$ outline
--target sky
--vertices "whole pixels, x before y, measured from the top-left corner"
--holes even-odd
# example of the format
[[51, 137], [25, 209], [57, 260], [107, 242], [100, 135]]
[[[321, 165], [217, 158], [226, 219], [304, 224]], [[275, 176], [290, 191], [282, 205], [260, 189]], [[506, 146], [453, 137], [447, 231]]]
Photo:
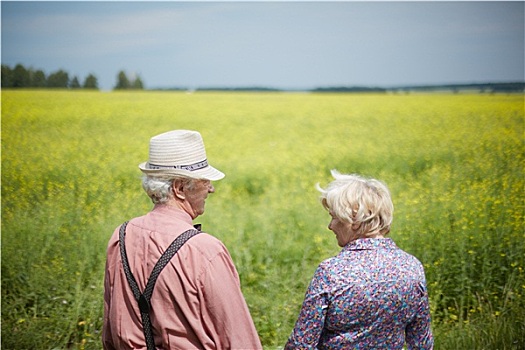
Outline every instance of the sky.
[[119, 71], [125, 71], [129, 77], [140, 76], [146, 88], [252, 87], [257, 86], [284, 89], [304, 89], [337, 86], [395, 87], [399, 86], [524, 81], [524, 1], [474, 1], [458, 2], [428, 1], [388, 2], [322, 1], [261, 1], [257, 2], [179, 1], [145, 2], [57, 1], [1, 1], [1, 61], [12, 68], [19, 63], [27, 68], [40, 69], [48, 75], [61, 69], [83, 82], [88, 74], [96, 75], [101, 90], [111, 90], [115, 85]]

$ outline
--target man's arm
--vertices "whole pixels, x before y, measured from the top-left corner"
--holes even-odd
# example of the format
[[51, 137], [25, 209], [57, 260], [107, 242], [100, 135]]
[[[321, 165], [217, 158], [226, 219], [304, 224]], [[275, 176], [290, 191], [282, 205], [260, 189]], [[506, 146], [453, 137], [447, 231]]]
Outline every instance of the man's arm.
[[240, 283], [238, 274], [231, 258], [228, 252], [224, 250], [211, 259], [201, 278], [201, 286], [202, 297], [204, 301], [201, 308], [206, 325], [210, 334], [215, 341], [216, 348], [220, 349], [224, 348], [235, 349], [263, 349], [248, 308], [240, 287]]

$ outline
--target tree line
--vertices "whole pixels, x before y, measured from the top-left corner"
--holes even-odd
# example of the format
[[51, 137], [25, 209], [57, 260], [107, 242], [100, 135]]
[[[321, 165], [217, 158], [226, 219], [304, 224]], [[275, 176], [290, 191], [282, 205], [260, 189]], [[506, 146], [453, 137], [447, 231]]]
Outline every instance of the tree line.
[[[1, 64], [1, 88], [50, 88], [73, 89], [90, 89], [97, 90], [99, 89], [97, 76], [90, 74], [86, 76], [82, 83], [77, 76], [70, 77], [69, 73], [61, 69], [47, 75], [43, 70], [30, 68], [26, 68], [21, 64], [17, 64], [14, 68]], [[140, 90], [144, 90], [144, 85], [142, 79], [138, 76], [129, 78], [124, 71], [120, 71], [117, 75], [116, 83], [114, 87], [115, 90], [131, 89]]]

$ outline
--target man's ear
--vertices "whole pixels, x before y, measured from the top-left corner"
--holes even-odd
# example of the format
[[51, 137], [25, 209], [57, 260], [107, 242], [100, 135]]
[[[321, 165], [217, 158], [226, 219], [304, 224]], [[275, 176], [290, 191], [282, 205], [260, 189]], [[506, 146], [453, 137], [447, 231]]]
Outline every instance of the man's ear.
[[184, 181], [180, 180], [174, 180], [172, 186], [172, 188], [175, 198], [179, 199], [183, 201], [185, 200], [184, 185]]

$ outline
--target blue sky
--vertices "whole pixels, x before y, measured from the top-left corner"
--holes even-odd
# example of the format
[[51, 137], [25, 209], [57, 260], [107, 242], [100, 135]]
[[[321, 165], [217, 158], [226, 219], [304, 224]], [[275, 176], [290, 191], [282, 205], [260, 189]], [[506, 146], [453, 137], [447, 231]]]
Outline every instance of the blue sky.
[[410, 2], [355, 2], [351, 1], [265, 2], [176, 2], [94, 2], [43, 2], [1, 1], [1, 52], [2, 63], [13, 67], [18, 63], [49, 73], [62, 69], [82, 82], [89, 73], [97, 76], [101, 89], [112, 89], [120, 70], [139, 75], [147, 87], [260, 86], [280, 88], [307, 88], [333, 86], [388, 86], [515, 81], [524, 81], [524, 1]]

